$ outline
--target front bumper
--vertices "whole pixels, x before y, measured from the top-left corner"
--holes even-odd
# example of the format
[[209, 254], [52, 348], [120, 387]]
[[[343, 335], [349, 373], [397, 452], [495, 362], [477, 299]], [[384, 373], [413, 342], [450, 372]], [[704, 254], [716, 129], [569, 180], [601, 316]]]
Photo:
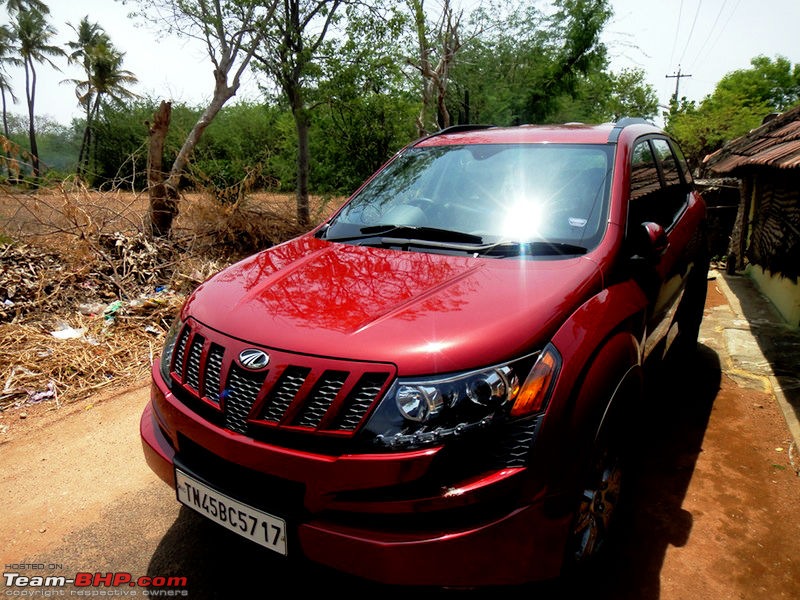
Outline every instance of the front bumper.
[[[514, 585], [556, 577], [560, 572], [570, 516], [546, 510], [544, 493], [526, 493], [525, 469], [503, 469], [441, 490], [439, 494], [425, 497], [386, 494], [384, 490], [403, 489], [426, 476], [440, 449], [391, 454], [332, 456], [304, 453], [266, 444], [207, 423], [171, 395], [162, 385], [155, 370], [151, 398], [141, 417], [140, 430], [144, 454], [150, 469], [174, 488], [174, 464], [202, 471], [206, 466], [201, 454], [186, 458], [187, 447], [198, 447], [218, 460], [253, 476], [248, 494], [252, 498], [261, 476], [284, 481], [300, 492], [287, 502], [260, 506], [288, 520], [291, 556], [299, 551], [310, 560], [359, 577], [388, 584], [435, 586], [475, 586]], [[223, 492], [236, 496], [224, 483], [216, 482]]]

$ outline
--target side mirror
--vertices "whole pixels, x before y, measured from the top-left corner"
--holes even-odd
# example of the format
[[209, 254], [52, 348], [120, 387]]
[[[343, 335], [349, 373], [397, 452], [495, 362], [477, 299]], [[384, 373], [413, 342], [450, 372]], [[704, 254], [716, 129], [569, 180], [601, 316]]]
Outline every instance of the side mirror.
[[643, 259], [649, 263], [654, 264], [658, 262], [660, 258], [667, 250], [669, 243], [665, 230], [660, 224], [649, 221], [643, 223], [634, 230], [632, 237], [632, 249], [634, 258]]

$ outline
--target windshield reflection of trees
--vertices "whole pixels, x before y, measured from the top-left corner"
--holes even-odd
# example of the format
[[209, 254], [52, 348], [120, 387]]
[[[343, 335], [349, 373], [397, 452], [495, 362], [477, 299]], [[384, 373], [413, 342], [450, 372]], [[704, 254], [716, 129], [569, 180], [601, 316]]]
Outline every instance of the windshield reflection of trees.
[[[271, 249], [254, 257], [241, 282], [246, 290], [251, 291], [294, 261], [304, 261], [302, 268], [286, 271], [255, 297], [265, 305], [270, 314], [291, 318], [309, 327], [320, 327], [340, 331], [351, 331], [400, 306], [398, 318], [413, 322], [420, 314], [439, 314], [461, 310], [478, 284], [466, 278], [447, 288], [447, 292], [429, 295], [417, 304], [411, 301], [433, 288], [458, 278], [472, 270], [467, 260], [427, 253], [380, 250], [367, 250], [338, 243], [325, 249], [326, 244], [312, 239], [305, 248], [292, 244]], [[314, 252], [310, 245], [322, 244], [320, 251]], [[239, 278], [237, 274], [231, 273], [228, 279]]]
[[346, 206], [337, 220], [345, 223], [367, 225], [382, 224], [381, 217], [391, 207], [414, 199], [424, 195], [422, 191], [424, 179], [429, 179], [433, 170], [432, 164], [444, 154], [445, 149], [435, 149], [423, 152], [411, 151], [399, 157]]

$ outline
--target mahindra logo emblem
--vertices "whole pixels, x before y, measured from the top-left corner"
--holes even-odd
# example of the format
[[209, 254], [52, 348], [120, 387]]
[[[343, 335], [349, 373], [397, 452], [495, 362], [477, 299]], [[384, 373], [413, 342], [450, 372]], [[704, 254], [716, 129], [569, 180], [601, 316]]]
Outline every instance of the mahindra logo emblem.
[[266, 352], [256, 349], [245, 349], [239, 355], [239, 361], [242, 366], [250, 370], [260, 370], [267, 366], [270, 360], [269, 356]]

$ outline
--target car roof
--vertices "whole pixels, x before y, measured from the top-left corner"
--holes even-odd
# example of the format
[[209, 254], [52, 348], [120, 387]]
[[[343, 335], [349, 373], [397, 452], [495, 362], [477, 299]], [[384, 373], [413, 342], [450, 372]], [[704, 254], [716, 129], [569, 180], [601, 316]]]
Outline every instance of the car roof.
[[461, 125], [448, 128], [421, 139], [412, 145], [419, 147], [471, 144], [523, 143], [561, 143], [584, 144], [603, 144], [616, 142], [622, 129], [630, 127], [637, 130], [635, 134], [654, 133], [661, 133], [660, 129], [641, 119], [624, 119], [614, 123], [595, 124], [571, 123], [552, 125], [526, 125], [503, 127], [480, 125]]

